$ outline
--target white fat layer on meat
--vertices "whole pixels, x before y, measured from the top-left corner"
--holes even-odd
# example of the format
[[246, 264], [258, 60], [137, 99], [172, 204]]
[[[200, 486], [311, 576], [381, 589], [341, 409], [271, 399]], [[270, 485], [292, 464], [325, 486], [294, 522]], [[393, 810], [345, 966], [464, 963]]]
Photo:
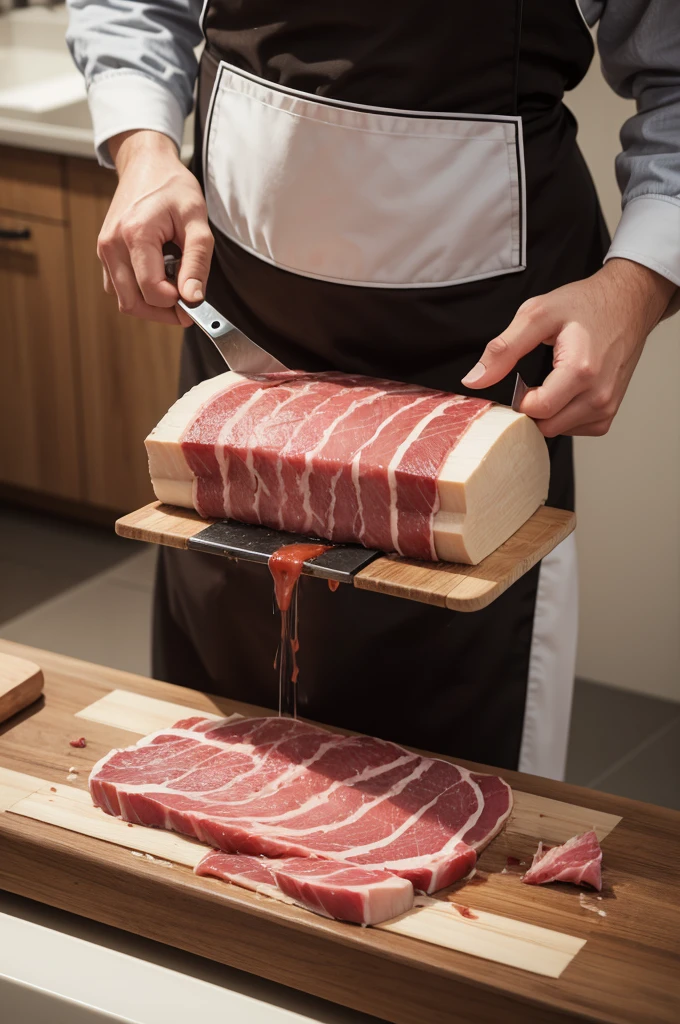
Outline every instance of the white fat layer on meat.
[[410, 774], [391, 787], [388, 791], [365, 802], [351, 814], [335, 822], [310, 828], [293, 829], [280, 825], [266, 825], [262, 831], [263, 835], [283, 838], [301, 836], [307, 836], [312, 832], [318, 835], [325, 835], [353, 823], [380, 804], [399, 794], [412, 782], [417, 780], [429, 766], [427, 762], [419, 759], [414, 755], [403, 757], [388, 765], [370, 769], [344, 780], [337, 780], [327, 789], [311, 798], [307, 805], [291, 809], [275, 817], [269, 818], [254, 816], [251, 820], [254, 825], [276, 820], [285, 822], [286, 818], [294, 818], [326, 802], [333, 791], [343, 785], [356, 785], [391, 770], [396, 767], [411, 760], [419, 760]]
[[230, 484], [228, 472], [228, 457], [225, 448], [231, 429], [238, 424], [248, 411], [259, 399], [265, 392], [266, 388], [259, 388], [224, 422], [214, 446], [215, 455], [220, 469], [223, 491], [223, 505], [226, 515], [230, 516]]
[[[331, 395], [326, 397], [310, 410], [305, 416], [300, 418], [299, 424], [295, 427], [286, 443], [281, 450], [277, 459], [277, 478], [279, 486], [279, 492], [282, 497], [282, 503], [285, 492], [283, 477], [283, 458], [290, 449], [291, 445], [298, 435], [301, 429], [305, 426], [309, 416], [314, 415], [320, 411], [335, 396]], [[279, 515], [277, 526], [279, 529], [283, 528], [283, 524]]]
[[302, 532], [311, 532], [314, 515], [310, 502], [311, 492], [309, 480], [312, 470], [313, 459], [324, 447], [339, 425], [361, 407], [372, 404], [384, 395], [384, 391], [376, 391], [361, 399], [356, 399], [333, 421], [325, 429], [320, 440], [316, 446], [305, 453], [305, 468], [299, 483], [299, 487], [303, 501], [303, 508], [305, 515], [304, 523]]
[[352, 460], [351, 467], [351, 476], [357, 500], [359, 527], [359, 537], [363, 540], [365, 533], [365, 523], [363, 512], [359, 471], [362, 452], [375, 441], [382, 431], [398, 416], [417, 405], [426, 400], [428, 396], [422, 396], [390, 414], [378, 427], [370, 439], [359, 447]]
[[[463, 401], [462, 396], [455, 396], [454, 398], [443, 402], [419, 421], [414, 427], [404, 441], [400, 444], [388, 465], [387, 472], [390, 495], [390, 533], [394, 550], [400, 554], [404, 554], [399, 544], [396, 471], [407, 450], [419, 437], [432, 420], [443, 413], [446, 409]], [[436, 508], [429, 518], [429, 541], [432, 560], [436, 560], [437, 556], [434, 542], [433, 529], [433, 516]]]
[[[125, 783], [120, 793], [127, 795], [136, 793], [153, 794], [181, 792], [177, 787], [181, 781], [225, 753], [254, 755], [253, 746], [251, 742], [229, 743], [205, 733], [194, 732], [190, 729], [178, 729], [172, 728], [158, 731], [143, 738], [136, 744], [130, 747], [110, 752], [95, 765], [89, 779], [95, 778], [98, 771], [108, 760], [118, 753], [152, 745], [158, 736], [171, 736], [178, 742], [189, 739], [207, 747], [211, 751], [203, 761], [194, 763], [182, 775], [161, 784], [147, 783]], [[342, 736], [332, 736], [307, 759], [291, 766], [284, 772], [280, 773], [257, 792], [258, 799], [271, 796], [303, 774], [324, 754], [342, 741]], [[227, 784], [214, 789], [192, 792], [192, 797], [200, 799], [210, 795], [212, 803], [216, 795], [226, 791], [237, 782], [241, 784], [248, 776], [260, 772], [264, 763], [279, 745], [289, 740], [294, 733], [292, 729], [270, 745], [270, 749], [256, 759], [250, 768], [232, 777]], [[160, 757], [172, 747], [170, 743], [157, 746]], [[232, 806], [253, 801], [251, 794], [244, 799], [231, 801]], [[215, 727], [219, 728], [230, 722], [231, 718], [215, 722]], [[235, 714], [234, 719], [242, 720], [242, 716]]]
[[[419, 819], [441, 799], [465, 782], [470, 782], [476, 792], [478, 803], [477, 811], [466, 820], [462, 829], [448, 840], [445, 846], [439, 849], [435, 855], [427, 854], [428, 862], [441, 856], [454, 849], [461, 841], [461, 836], [475, 825], [484, 807], [484, 801], [479, 787], [470, 779], [467, 770], [457, 766], [461, 774], [460, 778], [454, 785], [439, 793], [428, 803], [423, 805], [407, 819], [386, 836], [366, 844], [342, 851], [342, 860], [349, 860], [380, 849], [392, 843], [417, 823]], [[385, 796], [375, 800], [367, 807], [361, 807], [359, 812], [331, 826], [315, 830], [324, 834], [352, 823], [385, 799], [398, 795], [408, 784], [430, 767], [430, 762], [424, 761], [412, 775], [391, 789]], [[406, 865], [417, 865], [423, 861], [421, 856], [397, 862], [389, 862], [391, 866], [396, 863]], [[281, 835], [286, 836], [296, 833], [283, 830]]]
[[[256, 494], [255, 501], [255, 514], [259, 522], [260, 502], [262, 490], [269, 496], [269, 492], [259, 474], [254, 470], [253, 453], [249, 451], [246, 463], [253, 476]], [[277, 418], [286, 406], [308, 393], [312, 385], [308, 384], [301, 389], [290, 389], [290, 395], [277, 408], [275, 413]], [[266, 422], [256, 424], [249, 440], [256, 445], [261, 441], [260, 429], [268, 425]], [[283, 468], [280, 454], [277, 460], [277, 478], [279, 486], [279, 493], [283, 492], [281, 469]]]
[[[329, 787], [320, 793], [314, 794], [300, 805], [275, 815], [254, 815], [251, 820], [258, 823], [275, 823], [306, 813], [327, 802], [332, 794], [342, 786], [361, 784], [411, 761], [416, 759], [416, 755], [405, 755], [388, 764], [365, 769], [361, 772], [342, 779], [335, 780]], [[274, 824], [267, 834], [273, 834], [279, 832]], [[284, 830], [283, 834], [298, 834], [298, 831]], [[346, 817], [341, 824], [347, 824], [351, 819]], [[256, 796], [249, 799], [261, 799], [260, 792]], [[306, 834], [310, 829], [302, 830], [302, 834]], [[322, 826], [318, 831], [327, 831]], [[267, 797], [269, 794], [263, 792], [262, 796]], [[375, 806], [374, 802], [369, 806]]]
[[273, 898], [290, 905], [298, 905], [295, 900], [285, 894], [273, 883], [267, 883], [260, 881], [254, 881], [246, 874], [229, 874], [228, 878], [224, 879], [240, 887], [255, 893]]

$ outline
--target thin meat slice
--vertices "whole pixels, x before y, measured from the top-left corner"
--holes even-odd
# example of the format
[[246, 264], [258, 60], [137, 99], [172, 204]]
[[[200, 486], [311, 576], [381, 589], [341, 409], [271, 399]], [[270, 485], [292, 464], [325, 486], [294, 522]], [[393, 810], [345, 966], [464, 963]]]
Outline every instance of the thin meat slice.
[[277, 860], [217, 853], [210, 853], [197, 865], [196, 874], [215, 876], [261, 893], [276, 897], [275, 888], [299, 904], [323, 916], [361, 924], [373, 925], [403, 914], [413, 906], [414, 892], [410, 882], [384, 871], [340, 864], [330, 861], [307, 858], [288, 858]]
[[280, 890], [271, 869], [273, 863], [270, 859], [245, 855], [226, 854], [219, 852], [211, 851], [202, 858], [194, 869], [197, 875], [214, 877], [237, 885], [250, 891], [289, 903], [294, 901]]
[[393, 743], [365, 736], [342, 736], [296, 720], [275, 718], [212, 720], [189, 718], [140, 740], [135, 746], [107, 754], [93, 769], [89, 782], [93, 801], [105, 811], [135, 823], [175, 830], [229, 853], [281, 858], [306, 857], [356, 865], [369, 870], [386, 870], [411, 882], [414, 887], [431, 893], [463, 877], [474, 865], [477, 854], [505, 823], [513, 805], [510, 789], [502, 779], [413, 753]]
[[600, 891], [602, 887], [601, 871], [602, 852], [595, 831], [589, 831], [568, 840], [565, 844], [554, 847], [546, 847], [541, 841], [530, 867], [521, 880], [528, 884], [540, 885], [558, 881], [569, 882], [578, 885], [588, 885]]

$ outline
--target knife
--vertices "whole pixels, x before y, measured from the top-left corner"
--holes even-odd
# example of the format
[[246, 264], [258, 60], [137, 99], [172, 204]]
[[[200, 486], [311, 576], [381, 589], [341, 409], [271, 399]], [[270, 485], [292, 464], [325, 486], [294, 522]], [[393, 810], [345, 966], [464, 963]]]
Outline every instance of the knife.
[[515, 411], [519, 412], [521, 403], [526, 394], [531, 390], [525, 383], [519, 373], [517, 373], [515, 385], [511, 404], [511, 408]]
[[[249, 338], [206, 301], [191, 305], [180, 298], [177, 304], [211, 340], [224, 360], [228, 368], [240, 373], [254, 375], [288, 371], [287, 367]], [[167, 279], [176, 282], [181, 260], [181, 250], [173, 243], [166, 243], [163, 247], [163, 252]]]

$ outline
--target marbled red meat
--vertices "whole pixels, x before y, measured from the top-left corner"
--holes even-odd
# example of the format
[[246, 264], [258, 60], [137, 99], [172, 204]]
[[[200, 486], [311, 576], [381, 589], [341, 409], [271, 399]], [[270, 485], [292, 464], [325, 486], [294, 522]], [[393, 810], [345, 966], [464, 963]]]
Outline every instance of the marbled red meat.
[[564, 845], [548, 847], [540, 842], [531, 866], [521, 880], [526, 883], [538, 885], [559, 881], [582, 885], [586, 884], [600, 891], [602, 886], [601, 875], [602, 852], [595, 831], [589, 831], [568, 840]]
[[245, 888], [280, 899], [281, 894], [306, 908], [324, 916], [361, 924], [377, 924], [406, 912], [413, 905], [414, 891], [410, 882], [386, 871], [366, 868], [325, 860], [309, 858], [264, 859], [259, 857], [211, 852], [204, 857], [195, 869], [198, 875], [217, 877]]
[[179, 439], [187, 463], [195, 477], [194, 505], [206, 517], [228, 517], [307, 535], [316, 535], [338, 542], [354, 542], [423, 559], [436, 559], [433, 522], [439, 507], [437, 477], [443, 463], [472, 422], [491, 407], [487, 401], [384, 380], [331, 372], [311, 374], [292, 373], [231, 381], [200, 408]]
[[297, 720], [277, 718], [209, 720], [193, 717], [141, 740], [135, 746], [108, 754], [94, 767], [89, 782], [92, 800], [107, 812], [135, 823], [173, 829], [227, 852], [275, 857], [312, 857], [388, 871], [409, 881], [419, 890], [433, 892], [461, 878], [474, 866], [477, 854], [502, 827], [512, 807], [511, 789], [499, 778], [409, 752], [396, 744], [364, 736], [345, 737]]

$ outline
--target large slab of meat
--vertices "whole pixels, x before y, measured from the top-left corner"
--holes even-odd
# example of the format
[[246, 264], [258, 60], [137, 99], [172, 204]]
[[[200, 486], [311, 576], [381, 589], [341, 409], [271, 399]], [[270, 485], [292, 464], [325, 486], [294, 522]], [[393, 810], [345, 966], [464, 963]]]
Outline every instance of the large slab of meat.
[[194, 508], [204, 517], [226, 517], [339, 542], [351, 542], [412, 557], [476, 563], [500, 545], [526, 521], [547, 496], [549, 468], [546, 444], [536, 425], [524, 415], [486, 401], [395, 382], [331, 372], [277, 374], [251, 379], [229, 372], [201, 383], [177, 401], [146, 440], [151, 477], [156, 495], [162, 502]]
[[346, 737], [293, 719], [275, 718], [210, 720], [191, 718], [140, 740], [135, 746], [109, 753], [93, 768], [88, 785], [95, 805], [130, 822], [180, 831], [227, 853], [280, 858], [315, 858], [397, 876], [421, 891], [432, 893], [465, 876], [475, 864], [478, 853], [501, 828], [512, 810], [511, 790], [502, 779], [409, 752], [396, 744], [366, 736]]

